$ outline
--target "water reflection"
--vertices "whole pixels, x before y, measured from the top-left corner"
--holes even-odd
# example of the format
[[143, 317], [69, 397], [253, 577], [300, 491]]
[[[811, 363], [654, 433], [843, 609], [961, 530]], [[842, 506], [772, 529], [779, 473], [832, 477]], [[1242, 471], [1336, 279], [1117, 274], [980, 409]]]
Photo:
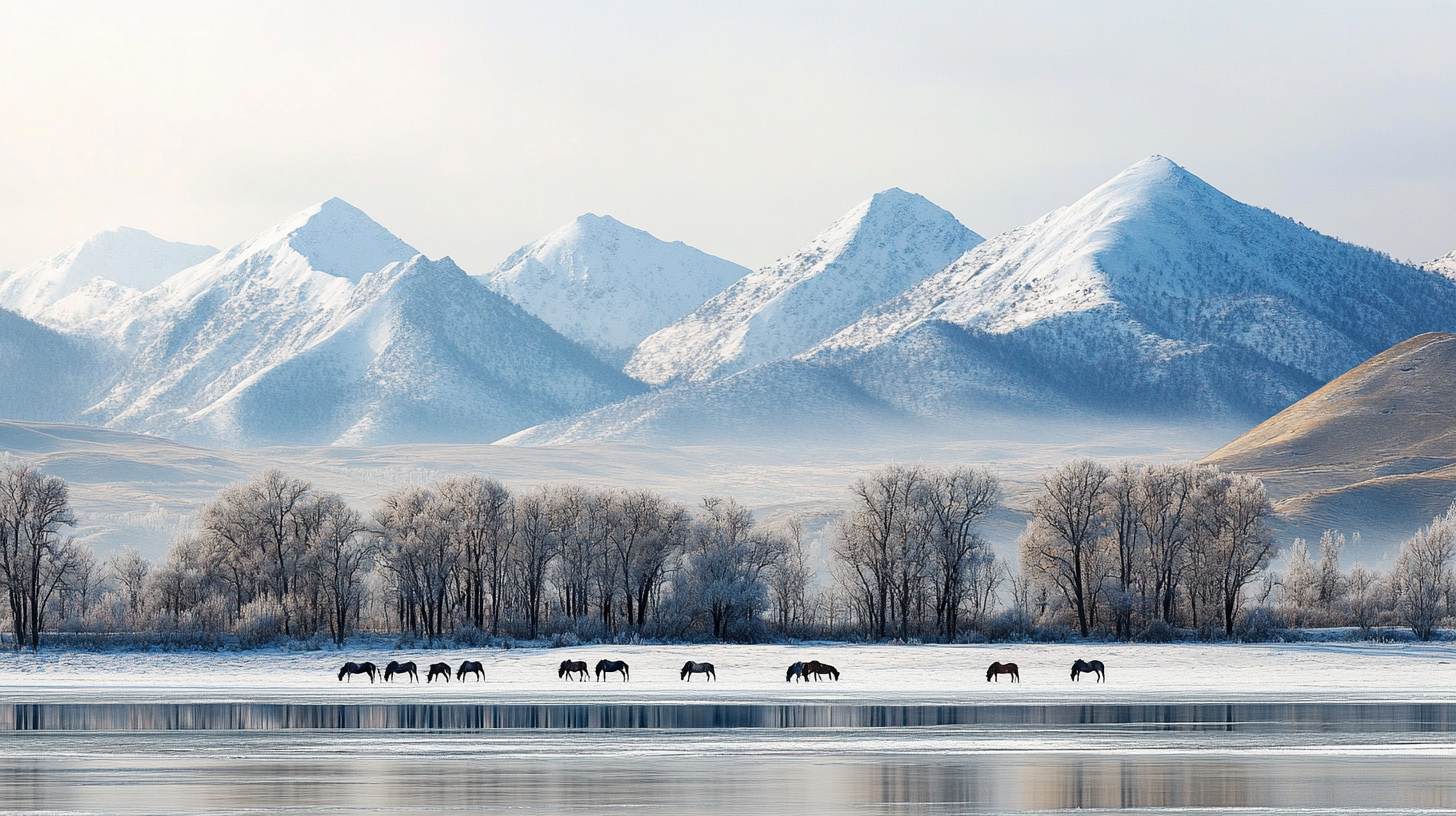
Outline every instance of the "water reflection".
[[0, 810], [128, 813], [443, 812], [511, 810], [545, 814], [575, 814], [629, 808], [635, 813], [795, 814], [830, 813], [920, 814], [1148, 811], [1271, 813], [1358, 813], [1419, 810], [1456, 813], [1456, 706], [1439, 704], [1325, 704], [993, 706], [721, 705], [475, 705], [41, 704], [0, 707]]
[[1456, 704], [1029, 705], [916, 706], [787, 704], [781, 705], [725, 704], [366, 704], [154, 703], [96, 704], [46, 703], [0, 706], [0, 731], [209, 731], [323, 729], [423, 730], [434, 731], [505, 729], [768, 729], [827, 728], [882, 729], [957, 726], [999, 726], [1022, 729], [1076, 726], [1097, 730], [1112, 728], [1141, 731], [1320, 732], [1451, 732], [1456, 719]]
[[491, 755], [474, 760], [364, 759], [349, 761], [265, 757], [216, 759], [122, 758], [111, 761], [65, 757], [44, 761], [0, 760], [0, 808], [60, 812], [159, 813], [323, 811], [332, 813], [394, 811], [417, 813], [512, 810], [549, 815], [627, 808], [643, 813], [751, 813], [757, 815], [870, 812], [888, 814], [1147, 810], [1285, 812], [1449, 811], [1456, 802], [1452, 761], [1427, 758], [1253, 758], [1218, 755], [1166, 757], [1008, 753], [966, 757], [886, 756], [848, 761], [835, 757], [617, 759], [608, 762], [571, 760], [535, 763]]

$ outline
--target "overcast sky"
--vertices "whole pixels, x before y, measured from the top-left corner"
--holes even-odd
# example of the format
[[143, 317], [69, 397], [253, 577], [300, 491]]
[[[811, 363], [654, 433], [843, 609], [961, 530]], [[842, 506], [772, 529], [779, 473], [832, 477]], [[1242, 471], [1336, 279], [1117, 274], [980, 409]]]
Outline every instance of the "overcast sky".
[[14, 269], [101, 229], [126, 224], [171, 239], [228, 246], [317, 201], [340, 195], [430, 256], [452, 255], [468, 272], [485, 272], [514, 249], [585, 212], [596, 212], [752, 267], [791, 252], [870, 193], [893, 186], [923, 194], [987, 237], [1068, 203], [1147, 154], [1164, 154], [1232, 196], [1404, 259], [1424, 260], [1456, 250], [1456, 3], [855, 3], [291, 3], [16, 3], [0, 2], [0, 269]]

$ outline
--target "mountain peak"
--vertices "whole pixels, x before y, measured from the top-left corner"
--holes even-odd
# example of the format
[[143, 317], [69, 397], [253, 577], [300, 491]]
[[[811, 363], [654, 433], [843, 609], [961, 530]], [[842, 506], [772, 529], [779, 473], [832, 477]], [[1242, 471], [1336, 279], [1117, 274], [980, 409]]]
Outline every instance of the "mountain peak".
[[516, 252], [482, 278], [487, 287], [511, 300], [568, 337], [586, 346], [602, 360], [619, 366], [642, 339], [683, 316], [750, 271], [679, 242], [666, 242], [609, 216], [586, 213]]
[[271, 246], [283, 241], [308, 260], [312, 268], [331, 275], [348, 279], [356, 283], [366, 274], [373, 272], [392, 262], [408, 259], [419, 253], [372, 219], [361, 210], [339, 198], [335, 197], [301, 211], [253, 241], [253, 245]]
[[983, 241], [948, 212], [919, 195], [893, 187], [866, 198], [800, 250], [746, 276], [684, 318], [642, 341], [625, 371], [655, 385], [678, 379], [701, 381], [801, 353], [854, 321], [872, 308], [946, 266]]
[[125, 226], [95, 234], [72, 245], [54, 256], [28, 265], [7, 275], [0, 275], [0, 307], [10, 308], [30, 318], [39, 318], [46, 308], [97, 278], [133, 289], [143, 290], [151, 288], [176, 272], [196, 264], [217, 253], [214, 247], [166, 241], [142, 230]]

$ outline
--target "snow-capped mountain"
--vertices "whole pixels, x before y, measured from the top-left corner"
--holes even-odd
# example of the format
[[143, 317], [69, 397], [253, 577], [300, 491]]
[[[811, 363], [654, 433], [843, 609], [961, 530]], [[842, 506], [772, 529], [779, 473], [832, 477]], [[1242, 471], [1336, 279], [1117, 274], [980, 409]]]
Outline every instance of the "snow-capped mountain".
[[940, 269], [983, 241], [949, 214], [922, 197], [896, 188], [877, 194], [855, 207], [802, 249], [744, 277], [682, 319], [643, 340], [624, 371], [653, 385], [677, 380], [702, 381], [800, 353], [858, 319], [866, 311]]
[[391, 444], [414, 442], [489, 442], [535, 423], [609, 403], [643, 390], [641, 385], [611, 368], [501, 296], [487, 290], [447, 258], [432, 262], [421, 255], [364, 277], [346, 302], [295, 356], [252, 375], [215, 402], [188, 417], [180, 438], [213, 438], [236, 442]]
[[117, 343], [130, 358], [114, 389], [82, 416], [83, 421], [166, 435], [185, 424], [188, 416], [207, 407], [248, 378], [300, 352], [349, 300], [355, 281], [394, 262], [407, 260], [418, 253], [348, 203], [335, 198], [302, 212], [251, 239], [175, 275], [140, 296], [101, 315], [84, 329]]
[[[764, 364], [742, 376], [675, 384], [652, 394], [524, 432], [513, 439], [524, 444], [591, 439], [652, 439], [657, 433], [685, 443], [689, 426], [672, 418], [702, 417], [704, 427], [736, 422], [762, 436], [778, 425], [835, 424], [839, 417], [872, 408], [969, 429], [976, 423], [1144, 415], [1197, 424], [1237, 422], [1269, 416], [1375, 354], [1423, 331], [1456, 331], [1456, 285], [1436, 273], [1397, 263], [1384, 255], [1327, 237], [1271, 212], [1235, 201], [1163, 157], [1138, 163], [1068, 207], [988, 241], [873, 310], [868, 315], [792, 360]], [[805, 379], [839, 383], [838, 390], [818, 388], [819, 400], [796, 399]]]
[[52, 304], [75, 293], [97, 278], [111, 299], [151, 288], [168, 277], [217, 253], [213, 247], [166, 241], [141, 230], [120, 227], [96, 234], [69, 247], [57, 255], [0, 275], [0, 306], [27, 317], [64, 328], [66, 317], [89, 310], [73, 299], [72, 306], [57, 317], [45, 314]]
[[243, 446], [271, 443], [385, 442], [430, 440], [487, 441], [559, 414], [585, 410], [634, 393], [640, 387], [445, 261], [431, 262], [348, 203], [334, 198], [302, 212], [259, 235], [178, 274], [85, 324], [85, 330], [118, 346], [127, 360], [110, 391], [81, 415], [83, 421], [203, 443]]
[[491, 288], [612, 364], [620, 366], [644, 338], [684, 316], [751, 270], [678, 242], [665, 242], [607, 216], [585, 215], [518, 250], [481, 279]]
[[997, 381], [1023, 377], [1079, 403], [1106, 409], [1266, 417], [1379, 352], [1422, 332], [1456, 330], [1456, 285], [1438, 274], [1395, 262], [1383, 254], [1340, 242], [1269, 211], [1237, 202], [1162, 156], [1137, 163], [1072, 205], [986, 243], [824, 343], [809, 357], [847, 372], [872, 394], [917, 412], [944, 412], [987, 401], [1022, 403], [1017, 395], [994, 395]]

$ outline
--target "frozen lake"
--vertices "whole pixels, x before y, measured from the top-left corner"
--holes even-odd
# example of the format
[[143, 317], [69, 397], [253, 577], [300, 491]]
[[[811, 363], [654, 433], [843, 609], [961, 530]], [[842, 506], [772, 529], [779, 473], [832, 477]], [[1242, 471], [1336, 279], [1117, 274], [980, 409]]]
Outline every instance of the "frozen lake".
[[[574, 813], [873, 814], [1035, 813], [1070, 810], [1200, 813], [1293, 813], [1456, 812], [1456, 695], [1450, 646], [1011, 646], [619, 647], [470, 653], [487, 662], [488, 683], [340, 684], [332, 677], [341, 656], [326, 653], [219, 655], [6, 655], [0, 658], [0, 809], [60, 813]], [[555, 662], [600, 653], [631, 659], [631, 683], [565, 683], [554, 678]], [[841, 683], [785, 684], [780, 663], [808, 652], [833, 660], [846, 673]], [[679, 683], [671, 669], [686, 651], [718, 662], [721, 683]], [[1070, 683], [1064, 666], [1074, 653], [1108, 661], [1107, 684]], [[976, 674], [1008, 652], [1021, 662], [1024, 684], [989, 684]], [[466, 653], [395, 655], [459, 661]]]

